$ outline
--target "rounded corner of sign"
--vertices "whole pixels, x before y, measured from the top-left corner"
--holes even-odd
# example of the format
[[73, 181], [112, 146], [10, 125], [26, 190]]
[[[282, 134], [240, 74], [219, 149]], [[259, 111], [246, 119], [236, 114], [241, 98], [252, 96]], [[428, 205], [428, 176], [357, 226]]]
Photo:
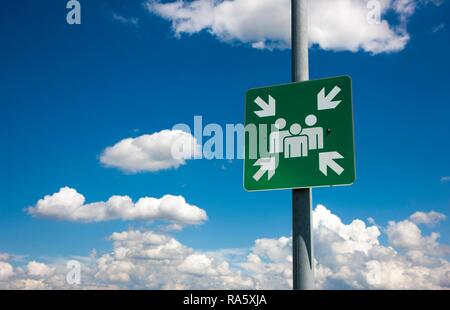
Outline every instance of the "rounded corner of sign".
[[251, 93], [255, 90], [252, 88], [245, 91], [245, 96], [246, 98], [251, 95]]
[[345, 185], [350, 186], [354, 185], [354, 184], [356, 181], [356, 176], [354, 176], [347, 185], [346, 183]]
[[252, 191], [245, 182], [244, 180], [243, 185], [243, 189], [247, 192], [248, 192]]
[[351, 84], [352, 82], [352, 77], [349, 75], [344, 75], [341, 77], [347, 79]]

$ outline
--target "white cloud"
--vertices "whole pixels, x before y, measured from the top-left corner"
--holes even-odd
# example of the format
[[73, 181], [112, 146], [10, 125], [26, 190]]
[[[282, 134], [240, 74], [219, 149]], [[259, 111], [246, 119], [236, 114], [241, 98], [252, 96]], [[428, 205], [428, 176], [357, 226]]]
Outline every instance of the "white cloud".
[[441, 182], [450, 182], [450, 176], [442, 176], [441, 178]]
[[96, 202], [85, 204], [85, 197], [74, 189], [67, 187], [63, 187], [58, 192], [51, 195], [47, 195], [36, 203], [36, 205], [27, 209], [28, 213], [34, 216], [62, 220], [77, 222], [96, 222], [112, 220], [137, 220], [141, 221], [164, 220], [184, 225], [199, 224], [207, 220], [207, 215], [205, 211], [193, 205], [188, 204], [182, 196], [178, 196], [166, 195], [158, 199], [149, 197], [140, 198], [137, 202], [133, 202], [131, 198], [127, 196], [112, 196], [105, 202]]
[[[221, 249], [205, 252], [188, 247], [169, 235], [148, 231], [130, 230], [111, 234], [109, 238], [113, 244], [112, 252], [90, 257], [79, 258], [82, 262], [82, 288], [89, 289], [107, 288], [174, 289], [290, 289], [292, 280], [292, 239], [288, 237], [257, 239], [251, 249]], [[325, 207], [320, 205], [314, 209], [313, 231], [314, 235], [316, 288], [321, 289], [450, 289], [450, 268], [448, 246], [439, 244], [437, 232], [425, 237], [417, 225], [408, 220], [389, 222], [386, 232], [388, 244], [384, 246], [380, 241], [384, 232], [375, 226], [367, 226], [363, 221], [356, 219], [347, 224]], [[29, 273], [19, 266], [16, 273], [8, 272], [8, 281], [0, 281], [0, 288], [73, 288], [65, 282], [65, 264], [60, 261], [46, 264], [55, 272], [41, 272], [29, 279]]]
[[137, 27], [139, 26], [139, 19], [134, 17], [130, 17], [128, 18], [123, 16], [116, 13], [113, 13], [112, 16], [113, 20], [115, 20], [123, 24], [132, 26]]
[[435, 33], [437, 33], [441, 31], [445, 28], [446, 24], [444, 23], [440, 23], [442, 24], [439, 24], [433, 27], [431, 32], [434, 34]]
[[200, 147], [192, 135], [180, 130], [164, 130], [150, 135], [144, 135], [134, 138], [127, 138], [120, 141], [114, 145], [106, 148], [101, 155], [100, 160], [105, 166], [118, 168], [126, 172], [134, 173], [147, 171], [151, 172], [168, 169], [175, 168], [185, 164], [187, 159], [192, 159], [198, 154]]
[[54, 269], [50, 267], [43, 263], [41, 263], [34, 261], [32, 261], [27, 264], [27, 271], [28, 275], [35, 277], [44, 277], [50, 275], [54, 272]]
[[422, 235], [421, 231], [417, 225], [407, 220], [398, 222], [390, 221], [387, 228], [386, 232], [390, 242], [393, 246], [405, 249], [419, 249], [423, 245], [427, 244], [434, 241], [437, 236], [433, 236], [432, 238], [425, 239]]
[[51, 287], [49, 287], [45, 284], [44, 279], [35, 280], [33, 279], [22, 279], [13, 284], [15, 289], [32, 290], [39, 290], [48, 289]]
[[[360, 220], [354, 220], [349, 224], [345, 224], [336, 216], [323, 206], [319, 205], [314, 211], [313, 225], [315, 252], [316, 288], [328, 289], [427, 289], [450, 288], [450, 265], [446, 258], [449, 253], [447, 246], [440, 245], [437, 240], [439, 235], [435, 233], [426, 238], [417, 226], [413, 227], [409, 224], [390, 222], [387, 232], [390, 244], [386, 246], [381, 244], [380, 239], [382, 232], [375, 226], [368, 226]], [[291, 238], [280, 238], [278, 239], [263, 239], [255, 242], [255, 246], [242, 267], [253, 272], [252, 278], [256, 280], [256, 288], [286, 288], [291, 287]], [[416, 241], [411, 242], [405, 239], [409, 235]], [[273, 251], [284, 254], [274, 255]]]
[[424, 252], [429, 256], [438, 256], [450, 254], [450, 250], [448, 246], [441, 246], [438, 242], [440, 235], [434, 231], [428, 236], [423, 236], [419, 227], [414, 223], [408, 220], [404, 220], [399, 222], [390, 221], [386, 230], [387, 236], [391, 245], [400, 249], [408, 251], [414, 251], [417, 257], [417, 251]]
[[4, 262], [0, 261], [0, 281], [6, 280], [10, 277], [13, 276], [14, 273], [12, 265], [6, 262]]
[[[146, 4], [147, 10], [172, 22], [172, 27], [176, 35], [198, 33], [205, 30], [225, 42], [242, 42], [259, 49], [286, 48], [290, 46], [290, 0], [234, 0], [230, 1], [216, 0], [205, 0], [161, 2], [156, 0], [149, 0]], [[370, 17], [374, 15], [366, 0], [315, 0], [309, 2], [309, 35], [311, 43], [317, 45], [326, 50], [346, 50], [354, 52], [360, 50], [371, 53], [394, 52], [404, 49], [410, 38], [406, 28], [406, 23], [417, 7], [417, 2], [412, 0], [378, 0], [381, 18], [378, 23], [373, 23]], [[382, 18], [388, 13], [394, 13], [390, 21]]]
[[425, 212], [418, 211], [411, 215], [410, 218], [411, 221], [416, 224], [423, 224], [427, 226], [432, 227], [436, 225], [440, 222], [446, 220], [446, 216], [443, 214], [435, 211], [431, 211], [427, 213]]
[[116, 260], [112, 260], [108, 254], [99, 258], [97, 262], [98, 272], [97, 277], [110, 282], [120, 282], [125, 283], [130, 281], [132, 275], [135, 271], [136, 268], [134, 264], [128, 261]]
[[7, 261], [11, 259], [11, 255], [7, 253], [1, 253], [0, 251], [0, 261]]
[[185, 273], [202, 276], [203, 275], [214, 274], [214, 269], [212, 269], [212, 264], [211, 259], [207, 256], [203, 254], [191, 254], [185, 258], [183, 262], [179, 265], [178, 270]]
[[[194, 287], [207, 289], [212, 288], [231, 288], [235, 287], [250, 288], [253, 283], [250, 279], [241, 276], [240, 271], [231, 269], [228, 262], [213, 254], [202, 253], [186, 246], [170, 236], [153, 232], [131, 231], [112, 234], [110, 238], [113, 242], [113, 252], [102, 256], [97, 260], [98, 271], [95, 275], [97, 279], [108, 280], [113, 283], [136, 281], [130, 285], [142, 288], [161, 289], [178, 289]], [[127, 283], [128, 288], [131, 283]]]

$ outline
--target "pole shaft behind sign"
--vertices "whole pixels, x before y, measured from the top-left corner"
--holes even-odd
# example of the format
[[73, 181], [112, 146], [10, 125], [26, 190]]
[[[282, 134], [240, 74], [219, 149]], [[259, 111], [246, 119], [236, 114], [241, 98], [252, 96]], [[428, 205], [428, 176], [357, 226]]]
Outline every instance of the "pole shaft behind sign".
[[[314, 288], [313, 254], [312, 233], [312, 191], [309, 187], [302, 189], [293, 189], [292, 192], [292, 236], [293, 258], [293, 290], [310, 290]], [[292, 0], [291, 4], [292, 24], [292, 78], [293, 82], [305, 81], [309, 79], [308, 46], [308, 41], [307, 0]]]

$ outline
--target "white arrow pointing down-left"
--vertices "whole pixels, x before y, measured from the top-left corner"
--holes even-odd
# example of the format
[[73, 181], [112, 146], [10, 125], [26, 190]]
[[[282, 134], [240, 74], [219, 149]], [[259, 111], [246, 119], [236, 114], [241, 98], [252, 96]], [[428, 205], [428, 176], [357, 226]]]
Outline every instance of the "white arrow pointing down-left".
[[341, 102], [341, 100], [334, 100], [337, 95], [341, 92], [341, 89], [337, 86], [336, 86], [327, 94], [329, 95], [325, 95], [325, 88], [324, 88], [319, 92], [317, 96], [317, 100], [318, 110], [324, 110], [333, 109], [337, 107]]

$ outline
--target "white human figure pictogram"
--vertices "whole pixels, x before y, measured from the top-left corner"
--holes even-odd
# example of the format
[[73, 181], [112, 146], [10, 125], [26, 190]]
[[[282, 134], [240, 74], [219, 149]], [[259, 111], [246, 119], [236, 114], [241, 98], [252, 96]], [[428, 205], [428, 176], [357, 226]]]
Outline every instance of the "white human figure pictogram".
[[323, 128], [321, 127], [313, 127], [317, 122], [317, 118], [315, 115], [311, 114], [305, 118], [305, 122], [308, 127], [309, 125], [309, 128], [303, 128], [302, 135], [304, 135], [308, 136], [309, 148], [309, 150], [323, 149], [324, 145], [324, 139]]
[[276, 120], [275, 125], [274, 125], [277, 130], [272, 132], [271, 133], [269, 137], [269, 153], [274, 154], [278, 153], [282, 153], [284, 149], [283, 146], [283, 142], [285, 138], [286, 137], [290, 135], [289, 130], [282, 130], [285, 128], [286, 124], [286, 120], [282, 118], [280, 118]]
[[304, 135], [300, 135], [302, 128], [300, 124], [296, 123], [290, 126], [290, 132], [292, 136], [286, 137], [284, 141], [284, 158], [308, 157], [308, 137]]

